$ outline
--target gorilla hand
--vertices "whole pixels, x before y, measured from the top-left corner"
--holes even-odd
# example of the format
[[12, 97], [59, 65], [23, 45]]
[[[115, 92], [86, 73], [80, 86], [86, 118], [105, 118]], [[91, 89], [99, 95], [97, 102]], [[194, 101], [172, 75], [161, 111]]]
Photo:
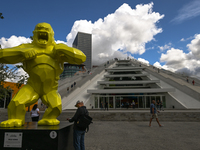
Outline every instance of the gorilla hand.
[[22, 51], [25, 58], [25, 60], [33, 59], [37, 56], [37, 52], [32, 48], [28, 49]]

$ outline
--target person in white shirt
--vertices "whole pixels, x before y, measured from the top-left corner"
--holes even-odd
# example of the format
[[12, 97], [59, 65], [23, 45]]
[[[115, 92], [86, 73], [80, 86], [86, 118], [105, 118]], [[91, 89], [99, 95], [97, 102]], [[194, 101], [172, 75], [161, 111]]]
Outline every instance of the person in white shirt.
[[33, 108], [30, 113], [31, 117], [33, 122], [37, 122], [39, 119], [40, 113], [38, 107], [37, 109], [37, 105], [36, 103], [33, 107]]

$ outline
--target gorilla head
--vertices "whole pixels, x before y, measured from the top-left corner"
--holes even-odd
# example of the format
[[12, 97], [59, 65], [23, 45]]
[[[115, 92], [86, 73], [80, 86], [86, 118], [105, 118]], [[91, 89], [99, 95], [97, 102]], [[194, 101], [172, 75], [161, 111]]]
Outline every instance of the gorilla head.
[[34, 43], [41, 47], [46, 47], [55, 43], [54, 40], [54, 32], [50, 24], [46, 23], [38, 23], [35, 27], [35, 28], [33, 32], [33, 43]]

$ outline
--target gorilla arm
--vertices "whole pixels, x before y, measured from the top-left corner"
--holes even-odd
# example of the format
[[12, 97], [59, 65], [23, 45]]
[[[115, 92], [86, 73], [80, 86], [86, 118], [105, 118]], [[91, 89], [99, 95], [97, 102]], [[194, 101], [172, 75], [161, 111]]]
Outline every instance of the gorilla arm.
[[13, 64], [17, 63], [22, 62], [25, 60], [26, 60], [30, 59], [35, 58], [37, 53], [36, 52], [31, 46], [31, 44], [22, 44], [16, 47], [9, 48], [3, 49], [0, 50], [0, 63]]
[[56, 44], [54, 48], [55, 51], [57, 56], [61, 57], [62, 61], [67, 62], [71, 64], [83, 64], [81, 63], [85, 62], [86, 58], [85, 54], [81, 51], [75, 48], [69, 47], [67, 45], [63, 44]]

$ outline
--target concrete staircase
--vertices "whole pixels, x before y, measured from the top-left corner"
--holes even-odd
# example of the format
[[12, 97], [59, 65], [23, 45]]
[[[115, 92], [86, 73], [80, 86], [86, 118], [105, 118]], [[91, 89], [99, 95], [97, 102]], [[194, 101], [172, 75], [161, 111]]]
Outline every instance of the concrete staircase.
[[[90, 87], [95, 87], [96, 85], [96, 81], [100, 79], [103, 75], [105, 71], [105, 67], [104, 64], [103, 64], [98, 67], [93, 69], [91, 73], [93, 74], [86, 74], [88, 75], [81, 76], [78, 78], [73, 77], [69, 79], [65, 79], [67, 80], [65, 82], [61, 81], [59, 86], [58, 91], [60, 94], [62, 98], [62, 106], [63, 110], [68, 109], [74, 109], [74, 105], [77, 100], [81, 100], [82, 101], [86, 104], [88, 100], [90, 95], [87, 92], [87, 88]], [[70, 89], [69, 93], [67, 93], [67, 87], [76, 81], [76, 85], [74, 88]], [[115, 62], [116, 61], [111, 60], [109, 64], [106, 66], [108, 67], [112, 66]]]

